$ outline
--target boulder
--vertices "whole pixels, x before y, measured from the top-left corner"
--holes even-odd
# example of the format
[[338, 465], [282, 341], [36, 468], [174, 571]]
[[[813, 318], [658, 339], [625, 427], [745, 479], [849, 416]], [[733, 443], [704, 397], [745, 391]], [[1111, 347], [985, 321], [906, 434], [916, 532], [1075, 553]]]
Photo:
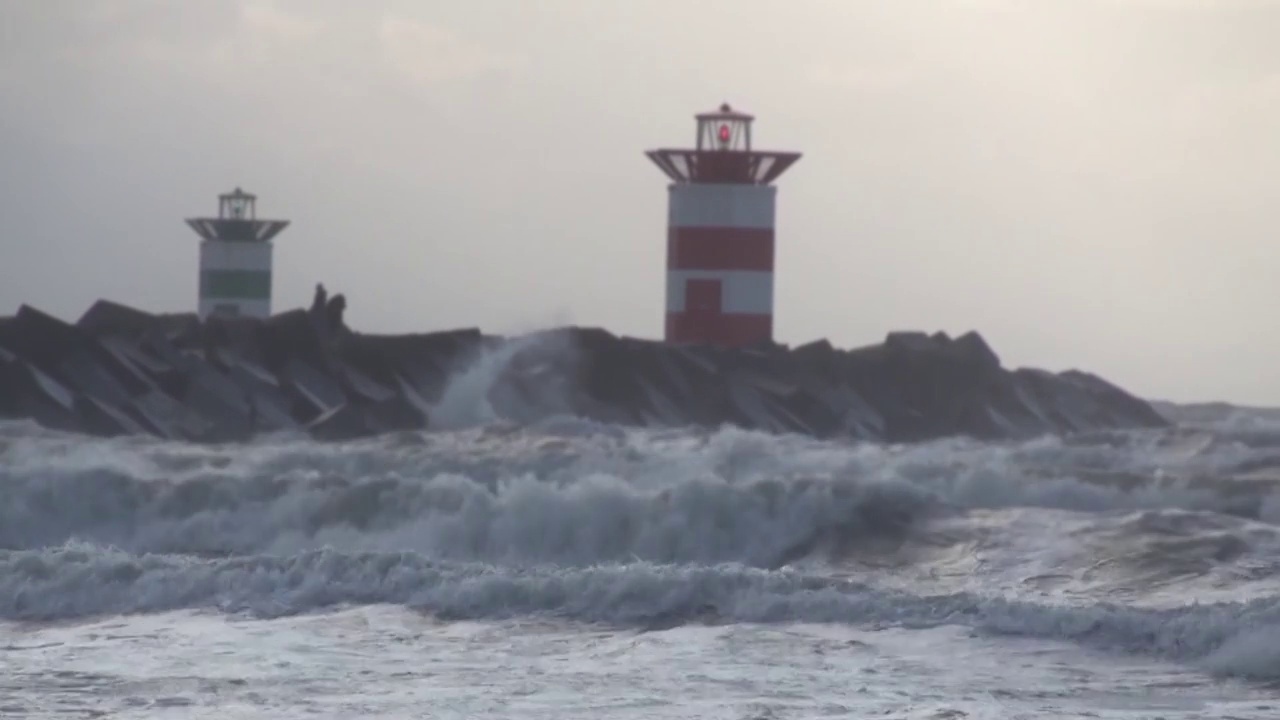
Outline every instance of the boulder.
[[476, 328], [401, 335], [362, 334], [344, 325], [345, 298], [317, 288], [312, 309], [291, 309], [266, 318], [218, 318], [203, 322], [191, 314], [154, 314], [105, 300], [95, 303], [73, 326], [24, 304], [13, 317], [0, 318], [0, 416], [32, 419], [51, 428], [99, 435], [148, 434], [163, 438], [221, 442], [243, 440], [259, 433], [300, 428], [319, 440], [339, 440], [430, 428], [430, 408], [464, 372], [501, 420], [520, 423], [565, 414], [611, 423], [660, 427], [733, 425], [770, 432], [909, 443], [957, 435], [992, 439], [1169, 425], [1169, 421], [1148, 403], [1095, 375], [1075, 370], [1057, 374], [1035, 369], [1009, 370], [979, 333], [890, 332], [881, 343], [844, 351], [823, 338], [791, 348], [774, 342], [736, 349], [618, 337], [601, 328], [561, 327], [517, 337], [488, 336]]
[[428, 417], [426, 411], [404, 395], [394, 395], [380, 401], [364, 403], [345, 403], [324, 413], [307, 425], [307, 430], [312, 437], [319, 440], [334, 441], [357, 439], [390, 432], [420, 430], [427, 428]]
[[96, 337], [115, 336], [135, 338], [149, 332], [158, 332], [164, 335], [188, 333], [197, 331], [200, 325], [199, 316], [194, 313], [182, 313], [162, 315], [156, 315], [128, 306], [106, 300], [98, 300], [80, 317], [75, 326]]
[[89, 432], [80, 424], [76, 411], [74, 394], [60, 383], [23, 360], [15, 360], [0, 364], [0, 388], [4, 389], [8, 399], [5, 404], [12, 416], [30, 419], [45, 427], [56, 430]]

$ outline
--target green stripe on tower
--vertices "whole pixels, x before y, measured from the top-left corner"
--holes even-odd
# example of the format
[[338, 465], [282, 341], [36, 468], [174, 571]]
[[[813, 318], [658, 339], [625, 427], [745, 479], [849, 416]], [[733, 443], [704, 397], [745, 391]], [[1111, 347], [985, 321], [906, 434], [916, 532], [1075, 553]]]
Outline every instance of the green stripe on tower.
[[247, 270], [206, 270], [201, 272], [199, 293], [201, 298], [220, 299], [244, 299], [269, 300], [271, 295], [271, 271]]

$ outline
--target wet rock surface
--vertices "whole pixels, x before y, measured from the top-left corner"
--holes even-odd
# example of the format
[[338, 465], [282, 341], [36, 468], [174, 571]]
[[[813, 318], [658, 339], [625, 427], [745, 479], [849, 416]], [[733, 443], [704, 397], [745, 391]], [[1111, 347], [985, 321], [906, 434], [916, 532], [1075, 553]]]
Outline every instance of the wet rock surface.
[[1008, 370], [979, 334], [890, 333], [882, 344], [843, 351], [822, 340], [792, 348], [771, 346], [743, 349], [675, 345], [616, 336], [597, 328], [564, 327], [515, 337], [488, 336], [475, 328], [393, 336], [355, 333], [341, 321], [346, 301], [340, 294], [327, 302], [318, 296], [311, 309], [290, 310], [265, 319], [237, 318], [200, 320], [193, 314], [154, 315], [108, 301], [98, 301], [74, 324], [24, 305], [11, 317], [0, 318], [0, 416], [31, 419], [49, 428], [103, 436], [138, 434], [195, 441], [228, 442], [281, 430], [303, 431], [327, 441], [448, 425], [433, 416], [452, 403], [484, 404], [491, 418], [524, 423], [555, 415], [569, 415], [612, 423], [657, 426], [738, 426], [775, 432], [907, 442], [959, 435], [988, 439], [1022, 438], [1042, 434], [1162, 426], [1170, 424], [1150, 404], [1093, 375], [1077, 371]]

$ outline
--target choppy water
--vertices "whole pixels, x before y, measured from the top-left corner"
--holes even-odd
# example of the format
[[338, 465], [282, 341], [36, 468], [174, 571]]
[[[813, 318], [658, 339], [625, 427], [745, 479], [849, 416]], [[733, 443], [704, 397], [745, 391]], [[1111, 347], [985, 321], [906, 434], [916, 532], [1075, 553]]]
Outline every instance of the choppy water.
[[0, 423], [0, 717], [184, 717], [751, 718], [1280, 717], [1280, 420], [1263, 412], [1237, 410], [1185, 418], [1180, 429], [989, 445], [959, 440], [904, 447], [826, 442], [751, 433], [625, 430], [567, 419], [521, 428], [498, 425], [329, 445], [281, 436], [242, 446], [204, 447], [142, 439], [98, 440], [61, 435], [23, 423]]

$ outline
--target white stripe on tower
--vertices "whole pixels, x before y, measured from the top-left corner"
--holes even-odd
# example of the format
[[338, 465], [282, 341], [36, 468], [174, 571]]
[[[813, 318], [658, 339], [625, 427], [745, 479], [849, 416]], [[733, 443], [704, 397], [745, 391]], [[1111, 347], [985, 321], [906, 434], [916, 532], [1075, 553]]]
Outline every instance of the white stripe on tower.
[[775, 225], [775, 201], [777, 190], [776, 186], [689, 183], [671, 186], [669, 197], [669, 227], [709, 227], [766, 229], [772, 231]]
[[774, 230], [776, 187], [755, 185], [686, 183], [669, 185], [669, 208], [666, 335], [667, 341], [735, 345], [752, 344], [772, 339], [774, 272]]

